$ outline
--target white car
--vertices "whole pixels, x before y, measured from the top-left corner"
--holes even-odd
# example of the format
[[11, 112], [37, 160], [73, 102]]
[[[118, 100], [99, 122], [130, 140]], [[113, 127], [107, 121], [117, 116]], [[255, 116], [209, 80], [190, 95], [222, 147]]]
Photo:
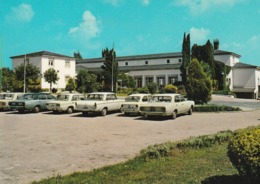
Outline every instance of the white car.
[[99, 113], [103, 116], [104, 116], [110, 111], [119, 111], [122, 103], [126, 100], [122, 99], [118, 99], [115, 93], [109, 92], [95, 92], [97, 93], [92, 93], [88, 94], [86, 100], [81, 101], [77, 102], [77, 110], [82, 112], [83, 115], [87, 115], [89, 113]]
[[132, 94], [125, 98], [125, 102], [121, 105], [121, 112], [125, 114], [125, 115], [136, 114], [140, 114], [140, 105], [142, 105], [146, 103], [152, 99], [152, 96], [149, 94]]
[[140, 111], [142, 115], [147, 117], [147, 118], [155, 116], [169, 116], [173, 119], [175, 119], [176, 118], [178, 114], [188, 113], [190, 116], [192, 113], [192, 111], [195, 104], [194, 101], [190, 101], [185, 99], [182, 95], [178, 94], [155, 94], [157, 95], [153, 95], [153, 100], [145, 104], [140, 107]]
[[0, 110], [9, 110], [9, 107], [8, 102], [15, 100], [21, 99], [23, 97], [24, 93], [15, 93], [9, 92], [11, 93], [7, 92], [9, 93], [0, 93]]
[[76, 102], [80, 101], [85, 99], [84, 95], [77, 93], [62, 93], [57, 95], [57, 99], [52, 101], [47, 102], [46, 105], [47, 110], [53, 111], [54, 113], [59, 112], [66, 112], [69, 114], [73, 113], [75, 111], [76, 107]]

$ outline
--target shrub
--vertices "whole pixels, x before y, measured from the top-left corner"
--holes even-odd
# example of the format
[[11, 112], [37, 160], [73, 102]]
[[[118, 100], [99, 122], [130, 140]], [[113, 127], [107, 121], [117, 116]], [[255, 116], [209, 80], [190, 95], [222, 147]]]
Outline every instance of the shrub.
[[231, 137], [232, 137], [233, 133], [232, 131], [222, 131], [217, 134], [211, 135], [200, 136], [195, 138], [191, 138], [185, 141], [184, 141], [177, 143], [177, 148], [197, 148], [210, 147], [216, 144], [219, 144], [227, 142]]
[[258, 128], [259, 129], [254, 129], [243, 131], [237, 132], [234, 136], [230, 141], [228, 147], [228, 152], [227, 152], [231, 162], [238, 171], [240, 175], [249, 179], [251, 183], [256, 182], [260, 182], [260, 129]]
[[171, 149], [172, 149], [171, 147], [171, 143], [166, 143], [162, 144], [158, 144], [160, 145], [157, 144], [152, 146], [150, 146], [148, 148], [141, 151], [141, 157], [145, 159], [145, 160], [154, 159], [155, 159], [168, 156]]
[[149, 83], [147, 86], [148, 90], [150, 94], [153, 94], [157, 92], [157, 84], [152, 82], [153, 83]]
[[139, 88], [137, 88], [137, 92], [140, 93], [149, 93], [149, 91], [146, 85], [145, 87]]
[[175, 86], [171, 84], [169, 84], [165, 86], [164, 89], [165, 93], [176, 93], [178, 90], [179, 89]]
[[212, 104], [208, 105], [195, 105], [194, 109], [192, 110], [195, 112], [215, 112], [230, 111], [240, 111], [241, 109], [237, 107], [226, 106], [222, 105], [221, 106], [219, 105]]

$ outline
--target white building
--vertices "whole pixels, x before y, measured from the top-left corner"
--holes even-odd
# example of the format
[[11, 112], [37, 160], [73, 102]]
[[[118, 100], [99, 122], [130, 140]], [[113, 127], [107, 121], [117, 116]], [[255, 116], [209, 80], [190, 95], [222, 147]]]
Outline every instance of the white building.
[[[182, 62], [182, 52], [173, 52], [171, 53], [152, 54], [144, 55], [126, 56], [120, 57], [116, 57], [119, 67], [119, 71], [127, 73], [135, 78], [137, 87], [141, 87], [145, 86], [148, 82], [155, 82], [159, 86], [164, 86], [168, 84], [172, 84], [177, 81], [181, 81], [181, 74], [180, 69]], [[241, 56], [235, 53], [216, 49], [214, 52], [214, 59], [223, 63], [226, 65], [231, 67], [231, 71], [227, 76], [227, 81], [231, 90], [236, 93], [238, 97], [253, 98], [260, 98], [260, 68], [256, 66], [248, 65], [240, 62], [240, 58]], [[86, 69], [91, 72], [100, 72], [105, 58], [93, 58], [91, 59], [76, 60], [76, 70], [78, 71], [84, 69]]]
[[[25, 59], [26, 57], [26, 63], [29, 63], [39, 68], [42, 76], [44, 72], [50, 68], [54, 68], [58, 73], [59, 79], [57, 83], [52, 85], [53, 88], [60, 89], [64, 89], [66, 85], [68, 80], [71, 76], [73, 78], [76, 76], [75, 59], [74, 57], [67, 56], [51, 52], [45, 51], [39, 51], [41, 52], [36, 52], [22, 55], [14, 56], [11, 57], [12, 61], [12, 69], [15, 70], [15, 68], [19, 65], [24, 64]], [[50, 84], [46, 82], [45, 81], [43, 77], [41, 79], [41, 88], [44, 89], [48, 89], [50, 88]]]

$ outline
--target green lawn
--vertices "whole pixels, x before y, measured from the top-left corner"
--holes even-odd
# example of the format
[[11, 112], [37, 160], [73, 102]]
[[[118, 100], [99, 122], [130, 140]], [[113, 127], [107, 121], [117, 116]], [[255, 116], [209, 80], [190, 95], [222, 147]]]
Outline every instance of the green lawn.
[[[245, 183], [238, 175], [236, 170], [232, 165], [227, 156], [227, 146], [228, 138], [234, 134], [230, 131], [219, 133], [219, 134], [190, 139], [179, 143], [167, 143], [148, 148], [140, 153], [140, 155], [133, 159], [126, 162], [102, 168], [88, 172], [76, 173], [65, 176], [58, 176], [40, 181], [41, 182], [33, 182], [34, 184], [38, 183], [43, 184], [69, 184], [74, 183], [81, 184], [104, 183], [104, 184], [117, 183], [145, 183], [149, 184], [154, 183], [190, 184], [194, 183], [211, 184], [228, 184]], [[156, 156], [152, 155], [157, 151], [155, 150], [160, 150], [161, 155], [155, 154]]]

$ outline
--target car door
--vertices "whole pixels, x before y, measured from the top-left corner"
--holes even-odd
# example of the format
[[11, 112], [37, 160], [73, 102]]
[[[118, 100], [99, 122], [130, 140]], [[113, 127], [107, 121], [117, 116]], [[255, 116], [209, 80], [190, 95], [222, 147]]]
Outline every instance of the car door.
[[47, 98], [46, 94], [40, 94], [39, 93], [38, 102], [41, 107], [41, 109], [46, 109], [46, 102]]

